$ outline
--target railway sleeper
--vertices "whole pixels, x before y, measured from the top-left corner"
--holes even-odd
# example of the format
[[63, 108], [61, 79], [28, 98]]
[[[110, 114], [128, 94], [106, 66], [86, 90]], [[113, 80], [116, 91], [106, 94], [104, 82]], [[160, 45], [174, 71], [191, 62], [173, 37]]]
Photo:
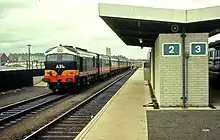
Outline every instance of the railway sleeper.
[[87, 118], [67, 118], [68, 121], [86, 121], [91, 120], [91, 117]]
[[76, 137], [72, 136], [67, 136], [63, 135], [65, 136], [43, 136], [39, 139], [42, 140], [52, 139], [61, 140], [69, 140], [70, 139], [71, 140]]
[[84, 127], [78, 127], [80, 126], [76, 127], [56, 127], [51, 129], [51, 131], [58, 131], [71, 132], [77, 132], [81, 131]]
[[61, 122], [64, 124], [78, 124], [83, 123], [87, 123], [91, 120], [66, 120]]
[[77, 123], [67, 124], [61, 123], [63, 124], [58, 124], [59, 127], [79, 127], [87, 125], [85, 124], [87, 123], [79, 123], [75, 124]]

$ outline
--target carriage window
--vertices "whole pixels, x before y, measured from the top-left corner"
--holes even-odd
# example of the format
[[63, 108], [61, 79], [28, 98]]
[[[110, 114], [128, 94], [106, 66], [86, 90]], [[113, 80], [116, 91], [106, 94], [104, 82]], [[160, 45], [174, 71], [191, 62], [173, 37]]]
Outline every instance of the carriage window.
[[220, 50], [217, 50], [217, 57], [220, 57]]
[[209, 53], [209, 57], [213, 57], [213, 51], [212, 51], [210, 52]]
[[219, 56], [219, 54], [218, 50], [214, 50], [216, 51], [212, 51], [214, 56], [217, 57]]

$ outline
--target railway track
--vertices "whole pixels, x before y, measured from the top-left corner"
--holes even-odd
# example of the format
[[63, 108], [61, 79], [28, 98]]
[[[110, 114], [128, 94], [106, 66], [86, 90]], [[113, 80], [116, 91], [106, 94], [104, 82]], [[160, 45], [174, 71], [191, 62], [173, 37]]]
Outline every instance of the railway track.
[[25, 118], [42, 110], [43, 109], [50, 107], [51, 104], [55, 102], [69, 95], [67, 94], [62, 94], [64, 95], [59, 94], [49, 93], [47, 94], [41, 95], [36, 97], [19, 102], [3, 107], [0, 108], [0, 130], [6, 128], [6, 127], [18, 122], [19, 121]]
[[49, 123], [39, 129], [26, 137], [25, 135], [23, 140], [32, 140], [51, 139], [55, 140], [64, 139], [66, 140], [71, 139], [71, 140], [75, 138], [80, 132], [92, 119], [102, 108], [112, 97], [120, 88], [135, 71], [136, 70], [133, 70], [123, 75], [113, 82], [107, 86], [97, 92], [85, 100], [68, 111]]

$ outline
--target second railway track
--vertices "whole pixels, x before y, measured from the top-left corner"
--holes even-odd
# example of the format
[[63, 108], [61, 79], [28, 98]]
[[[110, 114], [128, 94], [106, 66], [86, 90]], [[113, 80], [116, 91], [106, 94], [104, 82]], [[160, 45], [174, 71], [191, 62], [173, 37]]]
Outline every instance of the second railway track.
[[28, 116], [38, 112], [40, 109], [44, 109], [48, 107], [53, 103], [67, 96], [67, 94], [62, 94], [64, 95], [58, 94], [48, 93], [50, 94], [46, 94], [39, 96], [23, 101], [16, 103], [3, 107], [0, 108], [0, 130], [6, 128], [6, 127], [15, 123], [19, 121]]
[[91, 96], [79, 104], [68, 111], [49, 123], [39, 129], [31, 134], [27, 136], [25, 136], [23, 140], [28, 140], [51, 139], [55, 140], [64, 139], [68, 140], [69, 139], [74, 139], [82, 130], [92, 119], [102, 108], [112, 97], [128, 79], [135, 71], [136, 70], [132, 70], [119, 78], [115, 81], [110, 84]]

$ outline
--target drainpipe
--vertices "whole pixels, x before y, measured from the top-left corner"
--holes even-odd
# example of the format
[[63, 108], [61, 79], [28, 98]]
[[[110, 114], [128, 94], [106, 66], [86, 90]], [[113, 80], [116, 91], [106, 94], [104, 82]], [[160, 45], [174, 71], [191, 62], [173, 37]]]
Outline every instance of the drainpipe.
[[181, 46], [182, 50], [182, 96], [181, 98], [183, 102], [183, 106], [185, 109], [186, 105], [187, 98], [186, 98], [188, 86], [187, 88], [187, 76], [188, 76], [186, 72], [188, 68], [186, 66], [188, 65], [185, 65], [189, 63], [186, 62], [186, 55], [187, 57], [185, 50], [185, 37], [186, 39], [185, 30], [185, 25], [183, 25], [183, 28], [181, 36], [182, 40], [182, 48]]

